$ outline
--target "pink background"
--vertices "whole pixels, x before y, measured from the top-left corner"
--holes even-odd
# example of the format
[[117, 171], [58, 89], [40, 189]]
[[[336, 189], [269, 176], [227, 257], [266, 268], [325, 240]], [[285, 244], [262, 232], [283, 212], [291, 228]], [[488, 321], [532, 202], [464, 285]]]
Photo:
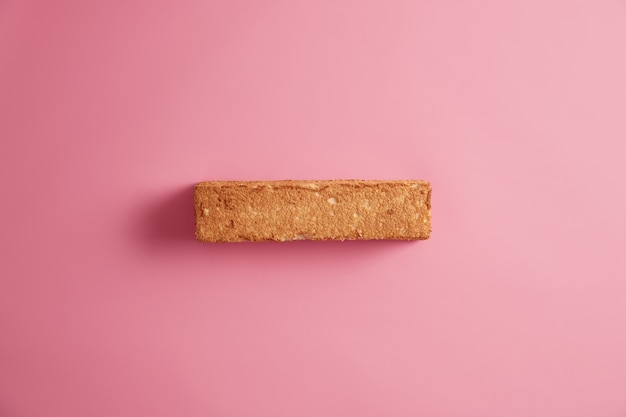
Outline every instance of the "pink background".
[[[27, 1], [0, 1], [0, 248], [0, 415], [9, 417], [160, 416], [396, 416], [567, 417], [626, 416], [626, 3], [622, 1], [520, 0], [464, 1]], [[192, 184], [203, 179], [417, 178], [433, 183], [433, 235], [430, 241], [203, 245], [193, 241]]]

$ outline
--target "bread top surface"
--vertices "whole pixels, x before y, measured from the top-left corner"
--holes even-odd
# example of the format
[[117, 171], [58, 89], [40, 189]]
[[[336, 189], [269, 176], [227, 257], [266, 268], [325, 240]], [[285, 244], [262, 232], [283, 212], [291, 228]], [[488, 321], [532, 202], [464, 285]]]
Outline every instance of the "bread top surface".
[[195, 188], [196, 236], [198, 240], [214, 242], [256, 241], [272, 240], [277, 241], [299, 240], [390, 239], [427, 239], [430, 234], [430, 182], [419, 180], [281, 180], [277, 181], [210, 181], [198, 183]]

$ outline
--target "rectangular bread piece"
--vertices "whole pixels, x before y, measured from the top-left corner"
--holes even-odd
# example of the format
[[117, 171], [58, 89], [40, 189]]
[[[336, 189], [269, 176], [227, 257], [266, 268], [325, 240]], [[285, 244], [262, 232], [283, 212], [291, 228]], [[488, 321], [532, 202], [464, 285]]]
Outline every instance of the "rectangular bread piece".
[[359, 240], [382, 239], [405, 240], [429, 239], [431, 229], [431, 185], [428, 181], [412, 180], [389, 181], [383, 180], [322, 180], [316, 181], [294, 180], [277, 181], [211, 181], [196, 184], [194, 192], [196, 227], [196, 240], [204, 242], [278, 241], [309, 240]]

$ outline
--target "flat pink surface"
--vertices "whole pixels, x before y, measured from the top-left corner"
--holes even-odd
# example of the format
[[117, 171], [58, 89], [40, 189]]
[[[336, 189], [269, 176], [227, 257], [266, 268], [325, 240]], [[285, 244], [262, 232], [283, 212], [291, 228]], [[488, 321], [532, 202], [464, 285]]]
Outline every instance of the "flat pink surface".
[[[466, 1], [79, 1], [0, 1], [0, 415], [4, 417], [314, 416], [569, 417], [626, 416], [626, 6], [624, 1], [518, 0]], [[192, 184], [203, 179], [427, 179], [433, 183], [433, 236], [428, 242], [312, 242], [212, 245], [193, 241]]]

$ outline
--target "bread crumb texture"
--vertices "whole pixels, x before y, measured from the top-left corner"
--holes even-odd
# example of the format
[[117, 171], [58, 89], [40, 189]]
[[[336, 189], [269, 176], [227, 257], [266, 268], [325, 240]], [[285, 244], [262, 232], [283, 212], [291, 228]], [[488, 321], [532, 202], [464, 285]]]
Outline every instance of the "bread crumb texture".
[[409, 240], [428, 239], [431, 231], [431, 186], [429, 182], [418, 180], [385, 181], [379, 180], [328, 180], [314, 181], [285, 180], [281, 181], [214, 181], [198, 183], [195, 187], [194, 195], [196, 226], [196, 240], [204, 242], [283, 241], [306, 240], [363, 240], [380, 239]]

